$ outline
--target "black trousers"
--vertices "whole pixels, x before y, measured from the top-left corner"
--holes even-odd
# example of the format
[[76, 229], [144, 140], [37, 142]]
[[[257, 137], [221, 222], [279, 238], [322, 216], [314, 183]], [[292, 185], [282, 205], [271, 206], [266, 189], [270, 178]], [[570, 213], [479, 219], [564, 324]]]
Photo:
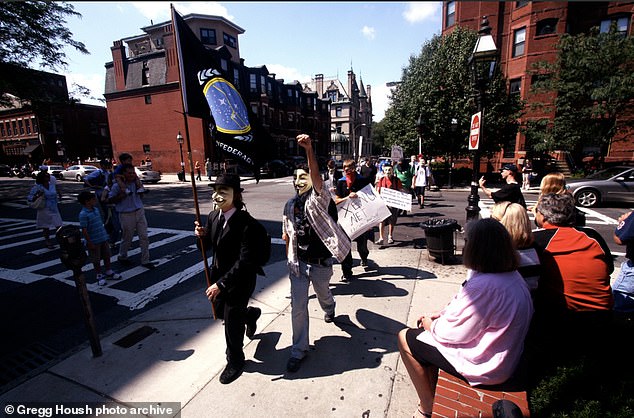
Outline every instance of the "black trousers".
[[[367, 260], [369, 253], [369, 251], [367, 246], [368, 234], [372, 232], [370, 231], [364, 233], [358, 237], [354, 240], [357, 245], [357, 250], [362, 260]], [[343, 273], [345, 276], [352, 275], [352, 264], [353, 266], [352, 249], [341, 263]]]
[[245, 357], [243, 349], [246, 324], [248, 320], [252, 320], [254, 315], [256, 314], [256, 310], [241, 303], [236, 304], [224, 303], [222, 309], [225, 329], [226, 349], [226, 358], [228, 363], [240, 367], [244, 365]]

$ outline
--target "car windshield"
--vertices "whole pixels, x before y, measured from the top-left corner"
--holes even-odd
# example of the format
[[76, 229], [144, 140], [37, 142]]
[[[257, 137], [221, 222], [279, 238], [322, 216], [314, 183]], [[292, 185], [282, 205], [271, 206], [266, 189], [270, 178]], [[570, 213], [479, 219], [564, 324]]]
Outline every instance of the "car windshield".
[[628, 170], [627, 168], [621, 167], [611, 167], [588, 176], [587, 179], [596, 180], [606, 180], [615, 176]]

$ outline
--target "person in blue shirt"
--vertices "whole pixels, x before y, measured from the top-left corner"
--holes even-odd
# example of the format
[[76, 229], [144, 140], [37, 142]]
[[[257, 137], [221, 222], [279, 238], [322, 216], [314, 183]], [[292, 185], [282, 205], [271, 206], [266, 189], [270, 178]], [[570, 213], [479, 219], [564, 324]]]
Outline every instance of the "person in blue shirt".
[[626, 246], [626, 260], [621, 264], [621, 268], [617, 278], [612, 285], [612, 290], [614, 298], [614, 305], [613, 310], [617, 312], [628, 313], [634, 312], [634, 216], [631, 216], [632, 210], [618, 218], [618, 225], [615, 231], [613, 239], [617, 244]]
[[[91, 192], [84, 190], [78, 194], [78, 201], [83, 207], [79, 215], [79, 222], [96, 275], [96, 280], [100, 286], [106, 285], [106, 279], [118, 280], [122, 277], [112, 270], [110, 259], [110, 248], [108, 242], [108, 235], [103, 224], [103, 219], [99, 210], [96, 208], [97, 200], [96, 196]], [[101, 259], [104, 263], [105, 275], [101, 271]]]

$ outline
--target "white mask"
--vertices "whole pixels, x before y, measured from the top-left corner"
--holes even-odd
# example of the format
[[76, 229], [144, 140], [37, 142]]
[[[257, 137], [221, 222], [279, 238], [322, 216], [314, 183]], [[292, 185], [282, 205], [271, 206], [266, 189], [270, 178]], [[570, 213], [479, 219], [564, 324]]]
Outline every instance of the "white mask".
[[212, 195], [212, 199], [218, 208], [225, 212], [231, 209], [233, 206], [234, 193], [233, 188], [226, 186], [217, 186]]
[[294, 185], [296, 190], [299, 195], [302, 195], [309, 191], [312, 187], [312, 181], [309, 173], [302, 169], [296, 169], [294, 176]]

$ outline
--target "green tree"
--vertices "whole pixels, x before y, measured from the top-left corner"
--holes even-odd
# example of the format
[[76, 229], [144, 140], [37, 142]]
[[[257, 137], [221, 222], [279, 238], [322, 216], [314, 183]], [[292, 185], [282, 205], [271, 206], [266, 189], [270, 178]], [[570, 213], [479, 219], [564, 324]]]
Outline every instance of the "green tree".
[[[433, 156], [439, 155], [454, 156], [464, 155], [468, 153], [467, 137], [469, 132], [471, 115], [476, 111], [471, 71], [469, 61], [478, 35], [475, 31], [465, 28], [459, 27], [450, 34], [443, 37], [438, 34], [424, 44], [419, 55], [410, 57], [408, 66], [404, 68], [401, 82], [391, 97], [391, 104], [386, 113], [385, 119], [386, 143], [390, 145], [397, 144], [403, 146], [406, 153], [417, 153], [418, 135], [416, 124], [417, 119], [422, 116], [421, 134], [423, 153]], [[499, 71], [495, 71], [493, 78], [490, 82], [483, 101], [485, 139], [481, 144], [481, 149], [484, 154], [491, 154], [515, 138], [518, 127], [517, 121], [523, 106], [518, 97], [507, 93], [506, 81]], [[452, 130], [452, 118], [458, 119], [457, 130]]]
[[539, 151], [568, 150], [579, 160], [585, 146], [600, 147], [604, 156], [609, 145], [617, 136], [619, 140], [631, 140], [634, 126], [631, 114], [634, 95], [634, 38], [617, 33], [614, 26], [609, 33], [600, 33], [595, 26], [588, 34], [562, 35], [557, 44], [557, 58], [553, 63], [539, 62], [531, 72], [534, 81], [531, 87], [531, 94], [535, 97], [533, 107], [547, 114], [554, 114], [554, 119], [544, 117], [529, 121], [525, 127], [527, 146]]
[[38, 77], [31, 72], [26, 70], [38, 64], [43, 68], [54, 70], [60, 70], [67, 66], [66, 56], [63, 49], [68, 45], [83, 53], [89, 54], [84, 44], [73, 39], [73, 35], [66, 26], [66, 16], [81, 16], [72, 5], [64, 2], [44, 1], [2, 1], [0, 5], [0, 105], [8, 107], [12, 106], [9, 93], [24, 100], [38, 99], [42, 93], [42, 84]]

